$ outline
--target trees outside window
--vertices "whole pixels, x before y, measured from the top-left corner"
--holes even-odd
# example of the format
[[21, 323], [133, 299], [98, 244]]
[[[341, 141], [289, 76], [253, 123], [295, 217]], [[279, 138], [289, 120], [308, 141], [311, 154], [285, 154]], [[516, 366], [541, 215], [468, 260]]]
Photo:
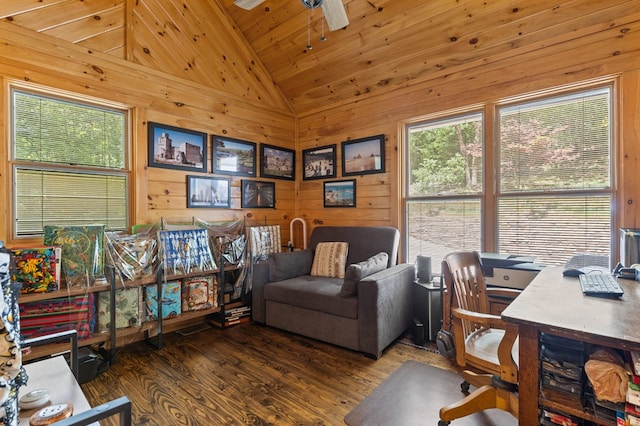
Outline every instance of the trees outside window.
[[127, 184], [129, 171], [127, 159], [127, 113], [125, 109], [89, 103], [14, 87], [11, 91], [11, 107], [12, 151], [10, 162], [13, 172], [14, 237], [42, 236], [44, 225], [67, 225], [104, 224], [108, 230], [121, 230], [127, 228], [128, 212]]
[[[612, 151], [613, 143], [611, 98], [612, 86], [604, 86], [571, 93], [565, 93], [497, 105], [477, 111], [408, 124], [405, 129], [406, 164], [405, 171], [405, 207], [407, 252], [409, 261], [420, 255], [429, 255], [439, 260], [448, 252], [456, 250], [474, 250], [536, 256], [536, 262], [548, 264], [563, 264], [575, 254], [584, 253], [608, 256], [612, 246], [612, 212], [614, 196]], [[494, 134], [490, 134], [482, 128], [485, 122], [493, 123]], [[434, 269], [439, 269], [439, 261], [435, 261]]]

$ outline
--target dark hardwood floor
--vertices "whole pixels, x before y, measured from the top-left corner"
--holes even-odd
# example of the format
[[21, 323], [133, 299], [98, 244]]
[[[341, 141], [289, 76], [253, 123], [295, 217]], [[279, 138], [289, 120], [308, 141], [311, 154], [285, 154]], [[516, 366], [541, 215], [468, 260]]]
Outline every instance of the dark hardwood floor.
[[[415, 360], [451, 369], [449, 362], [437, 354], [398, 341], [391, 345], [377, 361], [355, 352], [250, 322], [225, 329], [212, 328], [188, 336], [172, 333], [164, 336], [164, 348], [158, 351], [146, 342], [138, 342], [125, 346], [119, 353], [114, 364], [105, 372], [82, 387], [92, 407], [126, 394], [133, 403], [133, 425], [312, 425], [341, 425], [345, 415], [406, 360]], [[104, 424], [118, 424], [115, 420]]]

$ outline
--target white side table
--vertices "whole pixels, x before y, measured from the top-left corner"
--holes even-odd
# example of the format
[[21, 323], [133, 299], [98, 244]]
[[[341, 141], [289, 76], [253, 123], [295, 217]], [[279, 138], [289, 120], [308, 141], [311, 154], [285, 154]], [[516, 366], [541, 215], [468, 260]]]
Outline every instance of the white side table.
[[[72, 403], [74, 414], [89, 410], [91, 407], [77, 381], [63, 356], [56, 356], [24, 365], [28, 378], [27, 385], [20, 388], [18, 400], [23, 395], [31, 391], [41, 389], [47, 389], [50, 393], [50, 401], [46, 404], [51, 404]], [[42, 407], [32, 409], [20, 410], [19, 417], [21, 425], [29, 425], [29, 418]]]

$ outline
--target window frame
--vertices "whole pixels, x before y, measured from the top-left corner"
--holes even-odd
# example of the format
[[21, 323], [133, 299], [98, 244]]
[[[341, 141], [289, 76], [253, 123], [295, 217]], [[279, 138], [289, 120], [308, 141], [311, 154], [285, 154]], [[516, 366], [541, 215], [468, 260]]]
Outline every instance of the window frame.
[[[18, 235], [16, 223], [17, 219], [17, 174], [19, 170], [34, 170], [46, 172], [65, 172], [106, 176], [124, 177], [126, 189], [125, 206], [125, 230], [131, 226], [134, 201], [132, 195], [132, 131], [131, 127], [132, 123], [133, 108], [125, 104], [35, 84], [27, 84], [16, 81], [7, 81], [5, 85], [6, 100], [7, 144], [7, 180], [9, 189], [7, 199], [11, 207], [7, 209], [10, 220], [8, 233], [12, 241], [19, 241], [24, 244], [30, 241], [41, 241], [43, 234]], [[21, 160], [15, 159], [15, 152], [14, 127], [15, 123], [14, 104], [14, 92], [19, 92], [34, 96], [56, 100], [103, 110], [111, 110], [122, 114], [123, 118], [124, 133], [123, 168], [112, 168], [97, 166], [66, 165], [59, 163], [53, 163]]]
[[543, 101], [547, 99], [605, 88], [609, 88], [610, 117], [609, 130], [611, 139], [610, 152], [610, 189], [571, 190], [530, 192], [526, 196], [543, 195], [561, 196], [568, 194], [573, 195], [581, 193], [588, 195], [611, 194], [610, 262], [615, 265], [619, 250], [618, 231], [620, 220], [619, 157], [620, 142], [619, 134], [620, 118], [618, 108], [618, 103], [620, 86], [617, 77], [608, 78], [582, 82], [499, 99], [488, 100], [482, 103], [421, 116], [403, 122], [402, 135], [404, 140], [402, 144], [403, 155], [401, 176], [404, 251], [409, 263], [413, 260], [408, 258], [412, 254], [409, 248], [409, 220], [408, 209], [409, 203], [422, 201], [469, 198], [465, 196], [409, 196], [410, 168], [409, 129], [432, 122], [442, 121], [466, 114], [471, 114], [475, 111], [480, 111], [483, 125], [483, 193], [479, 194], [482, 210], [480, 235], [482, 252], [499, 252], [498, 204], [501, 197], [512, 197], [515, 193], [500, 193], [500, 144], [499, 134], [500, 130], [499, 115], [500, 108], [507, 108], [513, 105]]

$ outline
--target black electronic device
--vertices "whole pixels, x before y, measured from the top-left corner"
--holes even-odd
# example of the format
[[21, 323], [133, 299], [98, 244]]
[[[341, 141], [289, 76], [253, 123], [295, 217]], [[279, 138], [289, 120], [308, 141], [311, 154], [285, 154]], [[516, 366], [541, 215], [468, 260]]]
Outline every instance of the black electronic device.
[[577, 277], [582, 274], [584, 274], [585, 273], [578, 268], [567, 268], [563, 270], [563, 274], [564, 276], [573, 277]]

